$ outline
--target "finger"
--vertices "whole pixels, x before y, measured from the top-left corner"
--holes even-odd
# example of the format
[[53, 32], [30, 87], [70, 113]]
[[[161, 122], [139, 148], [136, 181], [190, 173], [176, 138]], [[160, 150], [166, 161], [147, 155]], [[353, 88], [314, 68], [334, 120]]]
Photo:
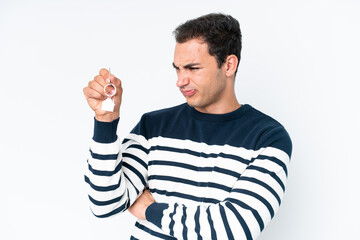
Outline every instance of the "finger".
[[88, 86], [93, 89], [99, 92], [99, 93], [103, 93], [105, 84], [104, 83], [102, 79], [98, 79], [96, 78], [95, 80], [89, 81]]
[[96, 81], [101, 87], [102, 85], [102, 89], [106, 84], [109, 84], [105, 81], [107, 80], [103, 77], [104, 76], [98, 75], [94, 77], [94, 81]]
[[100, 68], [99, 75], [102, 76], [105, 80], [106, 82], [109, 77], [109, 71], [107, 69], [103, 68], [101, 70]]
[[91, 98], [101, 100], [104, 98], [103, 94], [100, 93], [89, 87], [85, 87], [83, 90], [84, 94], [86, 98]]
[[[101, 70], [100, 68], [99, 75], [102, 76], [105, 80], [107, 84], [109, 82], [107, 81], [109, 77], [109, 71], [107, 69], [103, 68]], [[121, 80], [117, 78], [112, 74], [111, 73], [110, 79], [111, 83], [112, 83], [117, 87], [121, 87]]]
[[111, 83], [114, 84], [117, 88], [121, 88], [121, 84], [122, 84], [121, 80], [116, 77], [112, 74], [111, 75], [110, 80], [111, 78]]
[[105, 99], [106, 97], [105, 93], [104, 92], [104, 87], [96, 81], [94, 80], [93, 80], [88, 83], [88, 87], [94, 91], [96, 91], [100, 96], [99, 95], [98, 99]]

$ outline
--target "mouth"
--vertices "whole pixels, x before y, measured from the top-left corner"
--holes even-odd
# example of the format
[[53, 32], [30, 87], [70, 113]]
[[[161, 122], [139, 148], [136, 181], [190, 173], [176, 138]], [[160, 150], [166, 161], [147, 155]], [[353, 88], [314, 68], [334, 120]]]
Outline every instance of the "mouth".
[[181, 89], [180, 90], [185, 97], [189, 97], [193, 96], [196, 92], [196, 90], [194, 89], [187, 90]]

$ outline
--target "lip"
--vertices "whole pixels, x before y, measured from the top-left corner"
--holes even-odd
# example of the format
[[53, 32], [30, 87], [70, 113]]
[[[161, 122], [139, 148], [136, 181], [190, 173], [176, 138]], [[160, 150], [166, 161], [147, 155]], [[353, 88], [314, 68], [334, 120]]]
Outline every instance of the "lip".
[[180, 90], [185, 97], [189, 97], [193, 96], [196, 92], [196, 90], [195, 89], [185, 90], [180, 89]]

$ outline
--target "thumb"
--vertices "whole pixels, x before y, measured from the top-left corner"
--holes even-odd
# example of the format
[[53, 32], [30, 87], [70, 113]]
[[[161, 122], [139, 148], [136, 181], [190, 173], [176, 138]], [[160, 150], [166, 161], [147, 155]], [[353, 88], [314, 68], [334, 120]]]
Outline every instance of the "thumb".
[[111, 73], [110, 79], [111, 83], [115, 85], [117, 89], [118, 88], [121, 88], [121, 80], [116, 77], [112, 74]]

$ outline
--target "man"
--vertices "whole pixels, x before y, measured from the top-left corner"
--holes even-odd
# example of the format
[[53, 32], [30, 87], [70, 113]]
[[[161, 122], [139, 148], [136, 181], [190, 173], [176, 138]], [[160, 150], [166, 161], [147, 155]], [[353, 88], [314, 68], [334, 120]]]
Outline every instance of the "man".
[[85, 180], [89, 186], [90, 205], [95, 217], [108, 217], [128, 209], [138, 220], [131, 239], [255, 239], [274, 215], [279, 207], [284, 193], [292, 146], [291, 141], [284, 127], [275, 120], [246, 104], [242, 105], [237, 101], [234, 90], [235, 77], [240, 58], [241, 44], [241, 34], [238, 21], [230, 16], [221, 14], [209, 14], [182, 24], [175, 31], [176, 44], [173, 65], [178, 75], [177, 86], [188, 102], [177, 106], [145, 114], [121, 145], [116, 135], [122, 91], [120, 80], [111, 75], [111, 82], [119, 89], [113, 98], [115, 105], [114, 112], [101, 111], [101, 102], [106, 98], [103, 92], [109, 73], [103, 68], [83, 91], [90, 106], [95, 112], [95, 128]]

